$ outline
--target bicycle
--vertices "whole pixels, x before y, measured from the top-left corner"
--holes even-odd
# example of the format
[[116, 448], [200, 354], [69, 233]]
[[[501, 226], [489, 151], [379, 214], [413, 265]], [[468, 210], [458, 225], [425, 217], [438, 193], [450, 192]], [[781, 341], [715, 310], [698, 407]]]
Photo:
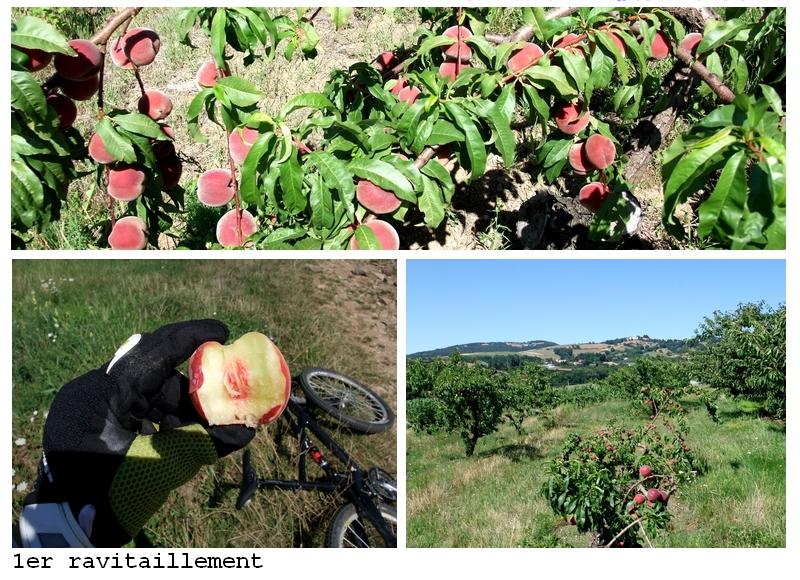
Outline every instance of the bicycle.
[[[319, 408], [353, 431], [370, 434], [386, 431], [394, 423], [394, 414], [388, 404], [371, 390], [354, 379], [328, 369], [308, 368], [292, 379], [293, 390], [283, 416], [292, 434], [298, 439], [300, 450], [297, 468], [297, 479], [272, 479], [258, 477], [250, 461], [250, 450], [245, 450], [242, 461], [242, 477], [236, 509], [243, 509], [252, 501], [257, 489], [277, 489], [299, 491], [315, 491], [343, 495], [346, 501], [337, 511], [326, 534], [325, 547], [397, 547], [397, 514], [394, 505], [397, 498], [396, 480], [387, 472], [377, 467], [366, 470], [359, 465], [317, 421], [307, 402]], [[344, 471], [339, 471], [328, 461], [307, 432], [311, 432], [317, 441], [334, 455], [344, 466]], [[306, 457], [310, 457], [322, 470], [323, 475], [314, 479], [307, 478]], [[297, 396], [297, 386], [304, 396]]]

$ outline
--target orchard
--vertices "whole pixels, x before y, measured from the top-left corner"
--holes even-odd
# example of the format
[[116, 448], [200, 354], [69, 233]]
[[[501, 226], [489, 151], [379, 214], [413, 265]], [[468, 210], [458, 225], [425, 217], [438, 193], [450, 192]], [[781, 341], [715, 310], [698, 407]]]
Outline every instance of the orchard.
[[[785, 9], [678, 9], [613, 7], [572, 9], [418, 8], [414, 14], [420, 25], [407, 45], [387, 46], [370, 58], [332, 69], [324, 86], [287, 97], [278, 107], [271, 106], [264, 79], [248, 73], [258, 61], [280, 59], [290, 64], [317, 58], [322, 34], [336, 36], [360, 17], [350, 9], [187, 8], [172, 12], [170, 38], [177, 38], [193, 63], [193, 95], [186, 105], [160, 83], [163, 52], [178, 48], [165, 41], [166, 33], [141, 24], [150, 9], [120, 8], [88, 38], [68, 38], [51, 23], [26, 13], [12, 22], [12, 247], [50, 247], [42, 237], [66, 215], [94, 248], [391, 249], [425, 247], [423, 240], [450, 239], [459, 221], [472, 221], [474, 240], [445, 242], [443, 247], [657, 247], [784, 248], [785, 242]], [[222, 138], [226, 161], [212, 165], [195, 153], [204, 141]], [[127, 102], [105, 91], [112, 79], [138, 89], [138, 97]], [[530, 192], [502, 186], [522, 174], [526, 175]], [[208, 218], [201, 228], [195, 220], [199, 207]], [[477, 219], [466, 220], [465, 208], [476, 208]], [[563, 229], [569, 239], [555, 239]]]

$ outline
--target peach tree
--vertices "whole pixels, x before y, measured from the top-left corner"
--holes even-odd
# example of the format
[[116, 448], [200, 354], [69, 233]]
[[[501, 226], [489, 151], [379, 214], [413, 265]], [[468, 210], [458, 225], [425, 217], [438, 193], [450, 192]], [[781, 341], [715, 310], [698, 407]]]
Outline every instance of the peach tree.
[[[569, 436], [560, 453], [548, 466], [548, 479], [541, 490], [553, 511], [583, 533], [590, 533], [592, 547], [631, 547], [652, 546], [651, 539], [665, 529], [670, 521], [669, 502], [681, 485], [693, 481], [701, 470], [701, 463], [687, 444], [686, 410], [680, 403], [681, 398], [694, 395], [695, 387], [671, 388], [672, 377], [668, 369], [647, 368], [642, 374], [660, 378], [657, 383], [644, 385], [641, 397], [648, 409], [658, 396], [658, 407], [647, 423], [639, 428], [608, 427], [586, 436], [575, 434]], [[705, 402], [712, 419], [716, 422], [716, 408], [709, 393], [700, 393], [700, 397]]]

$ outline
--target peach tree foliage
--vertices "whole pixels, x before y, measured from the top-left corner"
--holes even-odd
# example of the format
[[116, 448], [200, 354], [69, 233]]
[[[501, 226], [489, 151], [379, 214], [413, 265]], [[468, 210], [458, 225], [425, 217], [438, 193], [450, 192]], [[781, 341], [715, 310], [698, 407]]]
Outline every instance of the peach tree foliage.
[[773, 309], [762, 303], [749, 303], [741, 305], [732, 311], [715, 313], [704, 320], [694, 339], [697, 349], [692, 356], [692, 364], [699, 378], [712, 387], [727, 392], [736, 397], [744, 397], [761, 403], [765, 412], [775, 417], [783, 419], [786, 413], [786, 305]]
[[[143, 191], [137, 198], [126, 203], [120, 216], [115, 215], [115, 209], [110, 209], [110, 220], [100, 219], [105, 239], [117, 217], [137, 216], [148, 227], [151, 243], [156, 244], [159, 232], [168, 230], [172, 223], [172, 216], [182, 208], [182, 189], [164, 187], [163, 169], [154, 151], [154, 143], [172, 141], [161, 125], [145, 114], [116, 107], [104, 108], [98, 98], [98, 120], [94, 130], [102, 140], [104, 150], [110, 157], [110, 165], [98, 163], [85, 173], [75, 168], [74, 160], [87, 158], [87, 140], [72, 127], [72, 122], [62, 126], [57, 109], [48, 105], [50, 97], [67, 95], [67, 82], [56, 72], [43, 85], [30, 74], [31, 61], [22, 49], [75, 56], [75, 52], [61, 33], [48, 23], [28, 15], [12, 25], [12, 229], [23, 234], [39, 231], [49, 222], [58, 219], [61, 204], [66, 198], [70, 181], [93, 170], [96, 190], [103, 191], [108, 181], [108, 168], [134, 167], [144, 175]], [[112, 67], [101, 64], [95, 73], [99, 78], [99, 86], [102, 91], [103, 77]], [[12, 234], [12, 243], [23, 248], [26, 240]], [[99, 88], [95, 87], [88, 96], [77, 100], [89, 100]]]
[[[45, 93], [40, 84], [28, 70], [28, 55], [20, 49], [33, 49], [73, 56], [75, 52], [61, 33], [52, 26], [35, 17], [25, 17], [12, 24], [11, 42], [11, 228], [22, 235], [42, 229], [47, 223], [59, 219], [61, 205], [67, 194], [68, 185], [78, 174], [73, 160], [83, 154], [84, 142], [78, 131], [70, 127], [61, 130], [58, 116], [53, 108], [48, 106]], [[12, 244], [16, 247], [24, 247], [24, 239], [12, 234]]]
[[502, 374], [504, 387], [504, 416], [520, 435], [522, 434], [522, 426], [525, 419], [537, 413], [553, 408], [556, 397], [555, 391], [551, 385], [549, 374], [541, 365], [526, 363], [519, 367]]
[[[686, 420], [687, 411], [680, 401], [695, 397], [704, 403], [712, 421], [716, 422], [716, 396], [713, 390], [687, 383], [688, 371], [685, 364], [662, 359], [653, 361], [643, 357], [635, 364], [611, 375], [607, 380], [608, 387], [622, 394], [635, 396], [651, 414], [648, 423], [634, 430], [612, 426], [586, 436], [571, 433], [560, 454], [548, 465], [549, 478], [541, 490], [554, 512], [577, 526], [579, 532], [591, 532], [593, 545], [611, 547], [639, 547], [666, 528], [671, 516], [667, 508], [669, 500], [682, 484], [693, 480], [700, 470], [700, 464], [685, 440], [689, 430]], [[644, 465], [652, 470], [651, 474], [639, 472]], [[633, 407], [634, 417], [639, 415], [641, 407]], [[642, 387], [636, 394], [636, 384]]]

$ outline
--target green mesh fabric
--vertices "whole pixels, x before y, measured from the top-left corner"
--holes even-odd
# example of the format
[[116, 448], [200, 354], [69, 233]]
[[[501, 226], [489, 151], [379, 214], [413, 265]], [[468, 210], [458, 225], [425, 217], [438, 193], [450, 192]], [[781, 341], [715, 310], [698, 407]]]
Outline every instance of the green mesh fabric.
[[163, 504], [171, 491], [192, 479], [203, 465], [213, 464], [218, 458], [212, 441], [201, 425], [193, 424], [147, 436], [140, 436], [135, 439], [115, 476], [109, 493], [111, 506], [118, 521], [128, 534], [135, 536], [149, 519]]

